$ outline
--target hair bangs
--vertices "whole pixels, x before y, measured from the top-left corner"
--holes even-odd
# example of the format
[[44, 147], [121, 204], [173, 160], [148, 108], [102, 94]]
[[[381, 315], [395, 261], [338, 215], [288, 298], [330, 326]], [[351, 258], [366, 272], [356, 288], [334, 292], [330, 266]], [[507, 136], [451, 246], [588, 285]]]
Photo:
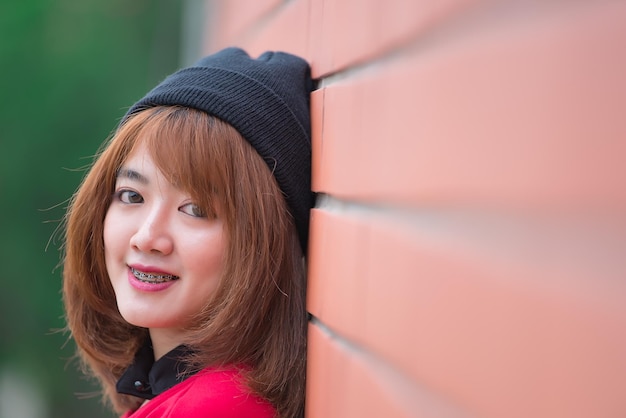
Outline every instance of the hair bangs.
[[192, 198], [209, 216], [214, 215], [216, 201], [224, 191], [227, 180], [223, 161], [228, 158], [222, 145], [224, 135], [225, 123], [198, 110], [181, 107], [157, 107], [140, 112], [140, 125], [133, 150], [140, 145], [144, 145], [160, 171], [170, 183], [190, 194]]

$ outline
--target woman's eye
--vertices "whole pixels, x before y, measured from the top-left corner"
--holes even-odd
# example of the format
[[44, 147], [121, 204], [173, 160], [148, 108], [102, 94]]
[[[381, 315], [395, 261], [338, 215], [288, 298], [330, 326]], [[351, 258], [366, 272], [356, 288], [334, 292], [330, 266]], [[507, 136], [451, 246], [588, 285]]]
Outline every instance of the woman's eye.
[[143, 203], [143, 198], [139, 193], [129, 190], [122, 190], [118, 192], [117, 191], [117, 196], [120, 201], [124, 203], [131, 204]]
[[194, 217], [204, 218], [208, 216], [207, 215], [206, 212], [197, 205], [193, 203], [189, 203], [181, 207], [179, 210], [184, 213]]

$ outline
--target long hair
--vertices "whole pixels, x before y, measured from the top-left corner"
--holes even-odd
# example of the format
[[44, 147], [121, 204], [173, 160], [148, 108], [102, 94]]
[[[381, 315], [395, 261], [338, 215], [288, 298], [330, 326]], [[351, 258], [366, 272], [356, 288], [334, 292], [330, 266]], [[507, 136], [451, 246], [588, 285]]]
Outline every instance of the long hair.
[[196, 369], [207, 366], [245, 365], [245, 380], [249, 388], [272, 403], [281, 418], [301, 417], [303, 411], [306, 349], [305, 268], [296, 230], [283, 196], [267, 164], [232, 126], [203, 112], [181, 107], [156, 107], [137, 113], [124, 122], [101, 152], [73, 198], [67, 213], [64, 250], [63, 289], [67, 325], [77, 346], [77, 352], [85, 371], [100, 380], [104, 396], [119, 413], [138, 407], [141, 400], [115, 392], [115, 383], [132, 361], [137, 350], [147, 336], [147, 330], [128, 324], [120, 315], [104, 262], [103, 222], [114, 191], [116, 173], [127, 157], [140, 143], [145, 145], [159, 169], [172, 183], [189, 193], [197, 204], [209, 211], [217, 198], [221, 207], [227, 240], [224, 270], [217, 290], [196, 317], [184, 343], [192, 348], [193, 356], [189, 360]]

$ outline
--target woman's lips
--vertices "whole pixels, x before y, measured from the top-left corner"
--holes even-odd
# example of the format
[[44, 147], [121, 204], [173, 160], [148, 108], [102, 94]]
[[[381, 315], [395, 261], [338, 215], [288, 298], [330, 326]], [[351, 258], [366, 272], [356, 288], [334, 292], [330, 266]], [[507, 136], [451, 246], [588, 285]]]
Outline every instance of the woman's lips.
[[157, 284], [164, 283], [170, 281], [177, 280], [181, 277], [174, 275], [160, 272], [152, 271], [144, 271], [137, 269], [133, 267], [130, 267], [131, 272], [136, 279], [144, 283], [152, 283]]

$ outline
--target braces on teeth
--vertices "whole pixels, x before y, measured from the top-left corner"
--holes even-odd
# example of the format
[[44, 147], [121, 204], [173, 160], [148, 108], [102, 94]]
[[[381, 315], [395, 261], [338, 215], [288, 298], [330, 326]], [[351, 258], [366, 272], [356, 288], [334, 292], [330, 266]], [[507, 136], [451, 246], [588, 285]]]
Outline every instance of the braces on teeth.
[[133, 275], [138, 279], [144, 282], [153, 283], [161, 283], [166, 281], [178, 279], [178, 276], [170, 275], [160, 275], [142, 272], [131, 268]]

